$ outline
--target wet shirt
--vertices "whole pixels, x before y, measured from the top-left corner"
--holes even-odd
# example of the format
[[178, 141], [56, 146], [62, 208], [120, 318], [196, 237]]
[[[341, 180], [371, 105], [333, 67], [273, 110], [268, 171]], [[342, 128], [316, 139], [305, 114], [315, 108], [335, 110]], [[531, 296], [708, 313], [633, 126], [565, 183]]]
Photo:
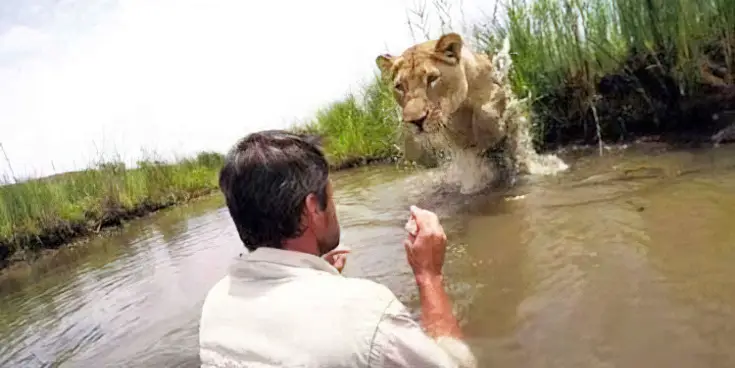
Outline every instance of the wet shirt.
[[387, 287], [369, 280], [344, 277], [332, 266], [321, 258], [305, 253], [268, 248], [259, 248], [252, 253], [239, 257], [230, 268], [229, 273], [210, 290], [203, 305], [199, 331], [201, 368], [228, 367], [321, 367], [461, 367], [474, 366], [474, 358], [466, 345], [457, 339], [443, 338], [435, 340], [426, 335], [404, 306]]

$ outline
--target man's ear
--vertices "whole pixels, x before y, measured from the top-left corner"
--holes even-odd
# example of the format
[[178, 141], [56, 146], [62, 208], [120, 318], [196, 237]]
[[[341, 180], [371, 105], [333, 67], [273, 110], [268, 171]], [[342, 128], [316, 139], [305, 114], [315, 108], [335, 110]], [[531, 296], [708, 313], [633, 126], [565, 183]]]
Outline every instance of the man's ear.
[[301, 227], [306, 228], [312, 228], [319, 223], [318, 217], [320, 212], [319, 202], [317, 196], [313, 193], [309, 193], [304, 200], [304, 205], [301, 216]]
[[395, 57], [389, 54], [381, 54], [376, 59], [376, 63], [379, 69], [384, 77], [390, 77], [392, 68], [394, 64]]
[[309, 193], [305, 199], [305, 203], [304, 210], [308, 217], [309, 215], [317, 214], [322, 211], [317, 195], [314, 193]]
[[463, 45], [463, 41], [460, 35], [456, 33], [451, 33], [441, 36], [437, 42], [435, 47], [435, 51], [442, 59], [451, 64], [455, 64], [459, 62], [462, 49]]

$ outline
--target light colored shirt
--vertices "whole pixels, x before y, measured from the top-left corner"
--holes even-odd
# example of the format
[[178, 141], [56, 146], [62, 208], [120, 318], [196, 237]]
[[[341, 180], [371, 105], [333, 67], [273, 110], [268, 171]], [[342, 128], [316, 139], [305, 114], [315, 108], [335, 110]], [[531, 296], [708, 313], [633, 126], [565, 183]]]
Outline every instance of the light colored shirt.
[[418, 323], [412, 319], [407, 309], [387, 287], [370, 280], [344, 277], [332, 266], [322, 258], [304, 253], [270, 248], [260, 248], [239, 257], [230, 268], [229, 273], [210, 290], [203, 305], [199, 334], [200, 342], [200, 360], [203, 368], [226, 367], [298, 367], [302, 368], [351, 367], [475, 367], [475, 359], [468, 347], [461, 341], [450, 338], [433, 339], [426, 335]]

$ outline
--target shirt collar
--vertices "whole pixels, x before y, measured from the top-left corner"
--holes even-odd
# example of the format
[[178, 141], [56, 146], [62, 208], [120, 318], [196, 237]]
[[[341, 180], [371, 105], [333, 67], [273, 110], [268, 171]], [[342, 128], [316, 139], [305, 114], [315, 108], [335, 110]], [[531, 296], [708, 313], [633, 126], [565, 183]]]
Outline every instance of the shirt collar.
[[261, 247], [247, 254], [244, 254], [240, 257], [246, 262], [263, 262], [301, 268], [309, 268], [327, 272], [336, 275], [340, 275], [337, 269], [320, 257], [310, 254], [302, 252], [266, 247]]

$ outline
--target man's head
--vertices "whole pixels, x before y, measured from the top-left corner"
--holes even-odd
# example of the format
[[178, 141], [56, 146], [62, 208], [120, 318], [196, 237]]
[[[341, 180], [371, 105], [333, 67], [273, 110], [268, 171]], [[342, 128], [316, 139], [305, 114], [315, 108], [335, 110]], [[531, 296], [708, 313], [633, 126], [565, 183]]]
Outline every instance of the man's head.
[[219, 180], [220, 189], [224, 194], [229, 211], [241, 239], [249, 250], [264, 247], [282, 248], [285, 242], [297, 240], [314, 246], [321, 255], [337, 247], [340, 239], [340, 230], [335, 208], [331, 184], [328, 177], [328, 164], [318, 145], [317, 139], [278, 130], [271, 130], [251, 134], [240, 140], [230, 151], [226, 157], [224, 166], [221, 170]]

